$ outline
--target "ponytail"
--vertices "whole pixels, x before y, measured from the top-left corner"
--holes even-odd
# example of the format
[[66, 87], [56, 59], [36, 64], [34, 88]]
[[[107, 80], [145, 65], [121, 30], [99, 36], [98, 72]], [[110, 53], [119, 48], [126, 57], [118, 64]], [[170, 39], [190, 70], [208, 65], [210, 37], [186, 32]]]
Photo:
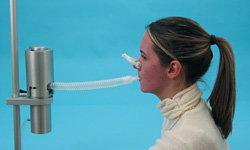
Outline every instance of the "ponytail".
[[234, 55], [232, 49], [230, 45], [224, 38], [220, 37], [216, 37], [216, 39], [215, 44], [219, 47], [220, 53], [220, 61], [218, 73], [216, 81], [214, 87], [210, 96], [208, 99], [212, 108], [212, 114], [214, 119], [216, 123], [219, 127], [225, 139], [226, 138], [227, 138], [232, 131], [232, 123], [235, 111], [236, 87], [235, 89], [235, 85], [236, 84], [235, 77], [235, 64]]

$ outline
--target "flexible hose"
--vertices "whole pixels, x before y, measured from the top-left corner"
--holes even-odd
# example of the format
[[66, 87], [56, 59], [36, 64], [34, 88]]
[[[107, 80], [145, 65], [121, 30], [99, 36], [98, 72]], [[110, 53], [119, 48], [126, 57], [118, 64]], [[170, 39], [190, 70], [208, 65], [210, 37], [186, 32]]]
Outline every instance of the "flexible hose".
[[85, 90], [94, 89], [105, 88], [118, 86], [126, 84], [131, 83], [136, 80], [139, 80], [139, 77], [126, 76], [124, 77], [116, 78], [112, 79], [96, 81], [80, 82], [67, 83], [65, 82], [53, 82], [48, 85], [48, 89], [59, 90]]

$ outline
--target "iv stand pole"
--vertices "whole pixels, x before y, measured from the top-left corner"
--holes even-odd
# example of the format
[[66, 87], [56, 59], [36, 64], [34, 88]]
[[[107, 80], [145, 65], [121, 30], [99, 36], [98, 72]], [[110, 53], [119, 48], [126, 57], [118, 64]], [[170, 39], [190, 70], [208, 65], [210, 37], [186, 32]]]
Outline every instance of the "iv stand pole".
[[[12, 87], [13, 89], [12, 98], [18, 98], [19, 96], [19, 74], [18, 53], [18, 49], [17, 30], [17, 17], [16, 0], [10, 0], [10, 16], [11, 34], [11, 48], [12, 66]], [[14, 136], [15, 146], [15, 150], [21, 150], [21, 143], [20, 124], [20, 105], [13, 105], [13, 109], [14, 125]]]

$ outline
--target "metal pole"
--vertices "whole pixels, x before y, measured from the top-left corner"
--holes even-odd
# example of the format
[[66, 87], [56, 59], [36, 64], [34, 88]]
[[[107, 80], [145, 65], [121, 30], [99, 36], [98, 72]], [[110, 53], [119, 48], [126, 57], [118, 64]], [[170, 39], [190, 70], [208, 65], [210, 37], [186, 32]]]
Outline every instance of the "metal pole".
[[20, 125], [20, 106], [18, 105], [13, 105], [14, 122], [14, 136], [15, 140], [14, 138], [15, 144], [15, 150], [21, 150], [21, 140]]
[[[12, 97], [14, 98], [19, 97], [19, 77], [18, 54], [18, 50], [17, 31], [17, 17], [16, 0], [10, 0], [10, 16], [11, 34], [11, 47], [12, 65], [12, 84], [13, 92]], [[21, 145], [20, 126], [20, 106], [18, 105], [13, 105], [14, 127], [15, 146], [15, 150], [21, 150]]]
[[16, 0], [10, 0], [10, 16], [11, 34], [11, 45], [12, 63], [12, 77], [13, 93], [12, 97], [19, 97], [19, 80], [18, 57], [18, 49], [17, 32], [17, 19], [16, 4]]

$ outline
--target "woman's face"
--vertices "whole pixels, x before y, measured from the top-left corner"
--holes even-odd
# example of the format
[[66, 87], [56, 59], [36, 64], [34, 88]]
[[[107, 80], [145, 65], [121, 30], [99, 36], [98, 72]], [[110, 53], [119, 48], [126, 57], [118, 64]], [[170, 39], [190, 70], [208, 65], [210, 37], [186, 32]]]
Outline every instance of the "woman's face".
[[140, 78], [140, 83], [142, 92], [151, 93], [158, 95], [164, 88], [166, 84], [167, 78], [167, 67], [162, 67], [164, 66], [160, 65], [160, 61], [157, 55], [153, 50], [154, 44], [149, 35], [148, 32], [145, 32], [141, 41], [140, 48], [140, 50], [141, 54], [138, 60], [141, 64], [141, 68], [138, 68], [138, 75]]

